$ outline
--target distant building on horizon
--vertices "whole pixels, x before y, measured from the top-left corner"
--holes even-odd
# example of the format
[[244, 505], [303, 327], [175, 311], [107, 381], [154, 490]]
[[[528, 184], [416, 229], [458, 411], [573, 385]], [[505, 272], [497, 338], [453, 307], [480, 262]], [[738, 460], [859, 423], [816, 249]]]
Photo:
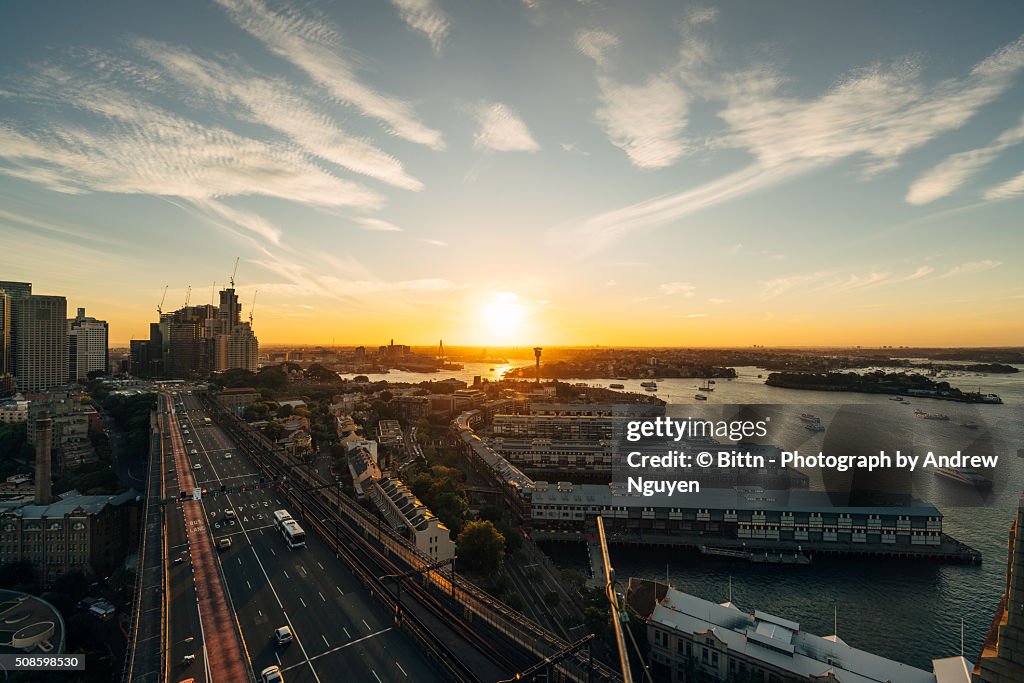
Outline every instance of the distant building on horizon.
[[73, 383], [81, 380], [85, 380], [90, 372], [99, 371], [106, 375], [110, 372], [108, 343], [109, 335], [108, 322], [85, 316], [86, 308], [78, 308], [76, 317], [68, 320], [69, 360], [69, 381]]

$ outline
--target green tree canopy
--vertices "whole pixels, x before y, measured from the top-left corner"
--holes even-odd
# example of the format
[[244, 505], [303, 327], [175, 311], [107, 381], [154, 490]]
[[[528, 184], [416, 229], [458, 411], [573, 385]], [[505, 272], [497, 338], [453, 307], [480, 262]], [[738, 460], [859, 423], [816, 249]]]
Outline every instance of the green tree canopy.
[[494, 576], [502, 569], [504, 561], [505, 540], [490, 521], [474, 521], [466, 524], [459, 536], [457, 542], [460, 565], [485, 576]]

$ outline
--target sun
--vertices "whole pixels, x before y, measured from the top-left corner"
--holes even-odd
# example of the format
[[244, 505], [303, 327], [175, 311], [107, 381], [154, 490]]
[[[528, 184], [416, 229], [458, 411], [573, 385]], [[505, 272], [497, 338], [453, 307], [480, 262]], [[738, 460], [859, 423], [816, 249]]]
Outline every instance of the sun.
[[515, 342], [515, 338], [521, 330], [524, 316], [524, 307], [515, 293], [505, 292], [492, 294], [484, 303], [480, 314], [487, 329], [490, 343], [511, 344]]

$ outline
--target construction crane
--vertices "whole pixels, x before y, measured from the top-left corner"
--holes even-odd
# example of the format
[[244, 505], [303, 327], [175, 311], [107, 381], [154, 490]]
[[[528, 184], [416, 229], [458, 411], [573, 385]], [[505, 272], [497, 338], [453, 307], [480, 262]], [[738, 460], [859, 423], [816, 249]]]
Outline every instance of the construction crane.
[[251, 328], [253, 322], [253, 314], [255, 306], [256, 296], [259, 293], [257, 289], [254, 293], [253, 299], [251, 305], [249, 317], [249, 323]]
[[236, 257], [236, 262], [232, 274], [230, 278], [230, 288], [234, 290], [235, 282], [235, 275], [236, 275], [240, 257]]
[[189, 285], [187, 289], [184, 305], [185, 306], [182, 306], [187, 308], [189, 303], [191, 292], [191, 285]]
[[157, 307], [158, 315], [162, 315], [163, 312], [162, 309], [166, 296], [169, 286], [170, 285], [166, 285], [160, 302]]
[[615, 639], [624, 683], [632, 683], [633, 680], [625, 638], [623, 623], [629, 619], [625, 609], [624, 598], [618, 589], [614, 570], [611, 564], [602, 516], [597, 516], [596, 521], [599, 541], [604, 569], [605, 593], [610, 605]]
[[216, 287], [216, 283], [214, 280], [213, 285], [213, 287], [211, 293], [211, 306], [215, 305]]

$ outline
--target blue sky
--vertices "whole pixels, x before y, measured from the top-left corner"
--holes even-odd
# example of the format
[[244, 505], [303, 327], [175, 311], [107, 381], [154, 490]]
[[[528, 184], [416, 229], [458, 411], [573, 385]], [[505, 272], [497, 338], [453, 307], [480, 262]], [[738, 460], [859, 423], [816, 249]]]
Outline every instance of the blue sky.
[[369, 342], [508, 344], [1020, 344], [1024, 328], [1022, 205], [1024, 186], [1024, 4], [986, 3], [983, 11], [964, 3], [730, 3], [416, 0], [285, 4], [246, 0], [206, 3], [14, 4], [3, 9], [0, 38], [0, 275], [27, 281], [111, 321], [114, 341], [143, 336], [165, 284], [170, 304], [206, 299], [240, 256], [238, 284], [244, 302], [259, 290], [255, 324], [262, 341]]

